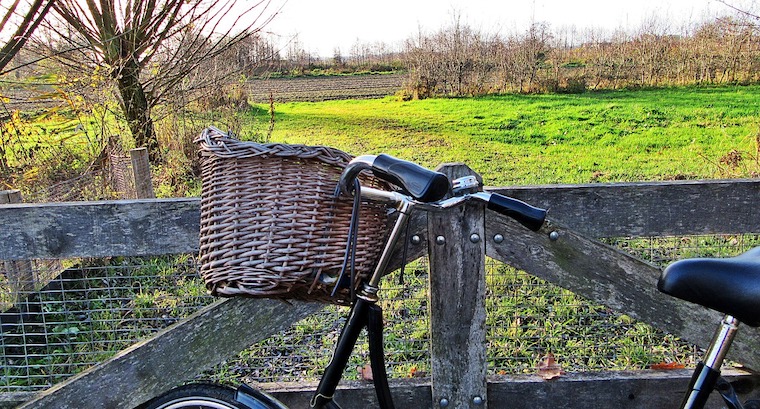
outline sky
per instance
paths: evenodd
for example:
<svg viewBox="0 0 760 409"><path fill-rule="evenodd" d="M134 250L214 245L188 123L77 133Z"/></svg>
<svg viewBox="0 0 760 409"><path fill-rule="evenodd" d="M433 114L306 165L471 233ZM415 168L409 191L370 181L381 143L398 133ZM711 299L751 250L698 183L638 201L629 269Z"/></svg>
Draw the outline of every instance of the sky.
<svg viewBox="0 0 760 409"><path fill-rule="evenodd" d="M525 31L532 21L548 23L552 30L574 26L578 29L594 28L612 31L618 28L632 30L641 27L643 22L655 16L679 23L701 20L729 10L726 6L714 0L536 0L375 0L371 1L353 0L287 0L280 13L266 29L285 41L297 34L299 42L305 51L324 57L331 57L338 48L346 56L357 41L366 44L383 42L389 45L398 45L418 32L431 33L450 24L456 15L472 28L491 33L508 33Z"/></svg>

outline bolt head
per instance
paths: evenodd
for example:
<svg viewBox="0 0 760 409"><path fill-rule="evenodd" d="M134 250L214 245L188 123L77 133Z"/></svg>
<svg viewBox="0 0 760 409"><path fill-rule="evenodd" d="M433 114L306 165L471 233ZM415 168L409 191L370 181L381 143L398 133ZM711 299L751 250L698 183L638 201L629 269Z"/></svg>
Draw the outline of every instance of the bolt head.
<svg viewBox="0 0 760 409"><path fill-rule="evenodd" d="M484 402L483 398L479 396L475 396L473 399L473 404L477 405L478 406L482 405Z"/></svg>
<svg viewBox="0 0 760 409"><path fill-rule="evenodd" d="M448 399L444 398L441 398L439 402L439 406L442 408L448 407L449 403Z"/></svg>
<svg viewBox="0 0 760 409"><path fill-rule="evenodd" d="M504 236L501 234L496 234L493 238L494 242L497 243L502 243L504 240Z"/></svg>
<svg viewBox="0 0 760 409"><path fill-rule="evenodd" d="M559 233L556 231L552 231L549 235L550 240L555 241L559 239Z"/></svg>
<svg viewBox="0 0 760 409"><path fill-rule="evenodd" d="M420 244L422 240L420 236L418 235L413 235L410 240L412 244L416 245Z"/></svg>
<svg viewBox="0 0 760 409"><path fill-rule="evenodd" d="M478 243L480 240L480 236L476 233L474 233L470 235L470 241L473 243Z"/></svg>
<svg viewBox="0 0 760 409"><path fill-rule="evenodd" d="M437 236L435 242L436 240L436 244L441 245L445 244L446 240L444 236Z"/></svg>

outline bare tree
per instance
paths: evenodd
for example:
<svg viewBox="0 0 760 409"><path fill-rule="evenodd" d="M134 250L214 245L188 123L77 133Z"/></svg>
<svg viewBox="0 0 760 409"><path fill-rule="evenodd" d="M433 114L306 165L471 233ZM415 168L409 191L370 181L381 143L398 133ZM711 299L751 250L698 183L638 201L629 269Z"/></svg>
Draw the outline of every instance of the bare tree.
<svg viewBox="0 0 760 409"><path fill-rule="evenodd" d="M157 157L158 143L151 116L151 109L159 103L191 72L226 49L258 32L276 15L279 10L272 11L272 0L256 0L242 10L235 6L235 0L210 1L198 0L59 0L54 6L55 13L88 42L92 55L92 62L106 72L115 83L124 116L137 146L147 146L152 158Z"/></svg>
<svg viewBox="0 0 760 409"><path fill-rule="evenodd" d="M0 7L0 33L3 37L8 36L8 40L0 49L0 76L6 73L5 68L13 58L26 43L34 31L43 20L56 0L34 0L32 3L22 4L20 0L16 0L6 8L1 6ZM17 27L13 28L18 19L20 20Z"/></svg>
<svg viewBox="0 0 760 409"><path fill-rule="evenodd" d="M517 80L519 81L519 88L520 92L534 92L538 78L539 70L546 60L550 49L550 41L552 36L546 23L534 22L520 39L517 44L516 55L518 66Z"/></svg>

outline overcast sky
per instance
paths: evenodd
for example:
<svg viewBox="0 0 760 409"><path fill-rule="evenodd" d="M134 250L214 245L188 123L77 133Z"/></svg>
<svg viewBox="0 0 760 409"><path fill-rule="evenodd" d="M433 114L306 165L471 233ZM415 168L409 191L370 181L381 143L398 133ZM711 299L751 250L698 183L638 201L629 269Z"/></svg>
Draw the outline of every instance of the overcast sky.
<svg viewBox="0 0 760 409"><path fill-rule="evenodd" d="M305 50L326 57L332 56L334 49L339 48L344 55L348 54L352 45L359 41L363 43L383 42L391 45L399 44L421 29L425 32L433 32L449 24L457 12L463 21L473 28L489 32L508 33L525 30L532 21L548 22L553 30L573 26L579 29L600 28L611 30L618 28L633 29L641 27L644 20L656 16L678 24L691 21L702 21L705 17L728 11L726 7L714 0L638 0L634 1L600 0L377 0L370 1L353 0L287 0L281 12L267 29L285 38L298 34L299 40Z"/></svg>

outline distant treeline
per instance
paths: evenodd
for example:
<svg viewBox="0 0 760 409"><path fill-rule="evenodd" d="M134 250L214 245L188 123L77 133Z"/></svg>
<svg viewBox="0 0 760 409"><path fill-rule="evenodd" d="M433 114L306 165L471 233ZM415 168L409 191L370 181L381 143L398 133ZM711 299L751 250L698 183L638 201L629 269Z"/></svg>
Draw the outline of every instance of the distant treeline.
<svg viewBox="0 0 760 409"><path fill-rule="evenodd" d="M738 13L733 16L717 18L677 30L655 19L634 30L621 30L611 33L588 30L565 29L553 30L545 23L534 23L524 31L508 34L492 34L473 29L455 18L451 24L431 33L421 32L399 45L392 46L383 43L365 44L358 41L348 50L335 49L332 58L320 58L306 51L296 36L284 49L264 36L254 35L232 46L193 75L201 84L207 71L231 70L246 78L275 76L327 75L367 72L408 72L403 93L408 98L424 98L432 96L466 96L498 93L581 92L591 89L610 89L701 84L760 83L760 22L757 17ZM16 76L23 76L24 70L17 70Z"/></svg>
<svg viewBox="0 0 760 409"><path fill-rule="evenodd" d="M760 81L760 38L757 25L734 18L721 18L698 26L690 33L683 35L659 34L655 25L634 35L619 33L606 39L587 35L581 43L573 44L573 32L552 33L545 24L533 24L525 33L505 37L484 35L465 26L455 24L432 35L422 35L408 42L403 58L410 74L407 86L416 98L437 95L476 95L511 92L582 92L588 89L608 89L701 84L750 83Z"/></svg>
<svg viewBox="0 0 760 409"><path fill-rule="evenodd" d="M384 44L364 45L358 43L345 54L336 49L334 57L329 59L316 58L303 51L296 41L283 59L277 56L257 70L288 74L405 70L409 76L404 88L408 96L421 98L438 95L480 95L492 93L582 92L588 89L608 89L701 84L754 83L760 81L760 37L757 20L735 16L719 18L684 29L675 36L664 23L651 22L633 33L620 31L613 34L602 34L589 31L581 33L568 29L553 31L544 23L535 23L522 33L503 35L486 34L456 21L434 33L421 33L405 42L401 50L392 50Z"/></svg>

